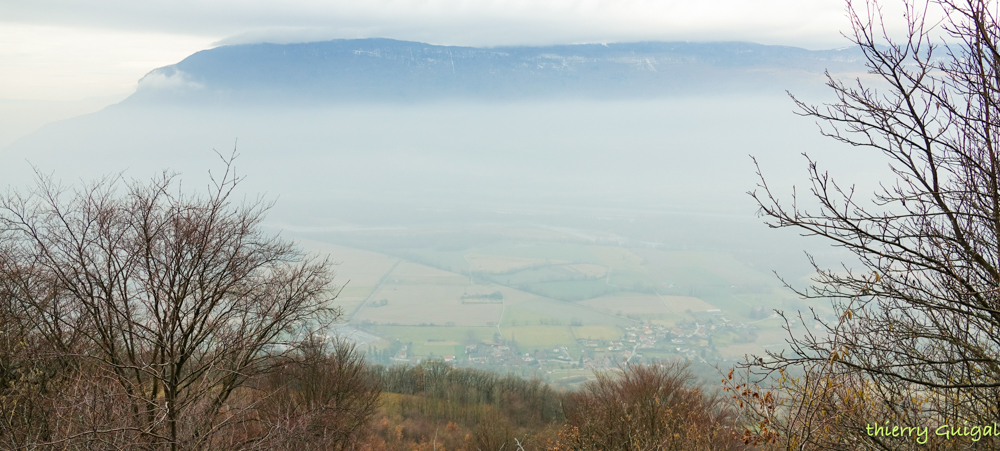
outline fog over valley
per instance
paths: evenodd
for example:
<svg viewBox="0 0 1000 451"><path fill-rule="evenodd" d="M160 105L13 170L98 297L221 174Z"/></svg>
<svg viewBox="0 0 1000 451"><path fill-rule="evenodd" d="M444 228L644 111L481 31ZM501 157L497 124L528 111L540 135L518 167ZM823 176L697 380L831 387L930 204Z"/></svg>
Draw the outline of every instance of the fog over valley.
<svg viewBox="0 0 1000 451"><path fill-rule="evenodd" d="M862 61L854 50L817 51L743 43L656 43L494 48L451 47L369 38L305 44L255 44L217 47L147 74L131 97L94 113L48 124L1 150L0 180L14 188L31 185L35 171L70 184L116 173L142 180L163 170L176 171L186 190L203 187L236 149L235 169L245 178L238 192L277 200L265 224L340 263L338 283L350 282L337 301L346 313L344 330L372 349L394 349L384 360L463 355L462 334L518 342L522 353L562 345L572 360L609 364L625 350L594 354L586 345L587 339L620 340L635 323L678 329L722 315L712 346L650 342L647 358L682 355L707 364L782 343L778 319L723 334L722 324L767 320L772 308L805 307L770 273L773 269L798 285L813 271L801 250L810 249L822 265L846 260L834 249L764 226L748 193L759 183L751 154L780 194L806 181L804 152L869 192L888 171L883 163L858 167L856 152L821 137L811 120L798 117L786 89L808 104L831 100L823 89L824 69L839 77L865 76Z"/></svg>

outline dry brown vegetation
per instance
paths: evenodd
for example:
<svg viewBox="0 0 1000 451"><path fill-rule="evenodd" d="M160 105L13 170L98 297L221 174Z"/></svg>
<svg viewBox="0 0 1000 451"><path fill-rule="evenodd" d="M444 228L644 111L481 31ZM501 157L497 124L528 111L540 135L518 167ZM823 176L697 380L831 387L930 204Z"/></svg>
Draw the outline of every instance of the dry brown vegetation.
<svg viewBox="0 0 1000 451"><path fill-rule="evenodd" d="M739 429L729 405L719 396L708 394L694 383L685 363L675 361L664 365L631 365L620 375L607 373L599 374L597 380L587 384L581 392L568 394L564 406L568 423L560 430L558 439L549 450L740 450L745 448Z"/></svg>
<svg viewBox="0 0 1000 451"><path fill-rule="evenodd" d="M231 202L238 179L228 169L206 196L189 195L176 190L173 177L165 175L146 184L109 178L81 188L67 189L40 175L37 187L24 193L12 192L0 199L0 381L2 388L0 439L4 448L125 449L213 449L223 442L227 448L253 448L272 436L260 407L282 392L276 385L262 391L262 378L287 371L286 362L300 358L316 344L312 334L339 314L328 307L332 274L327 262L306 259L292 244L263 234L258 227L269 205L259 202L237 205ZM341 346L332 354L333 362L351 352Z"/></svg>
<svg viewBox="0 0 1000 451"><path fill-rule="evenodd" d="M582 391L574 393L558 392L539 382L477 370L449 367L438 361L415 366L376 369L387 392L381 418L375 421L373 435L366 445L374 449L399 450L588 450L740 450L745 448L736 419L720 397L705 393L688 371L685 363L675 362L662 365L633 365L621 372L604 373Z"/></svg>
<svg viewBox="0 0 1000 451"><path fill-rule="evenodd" d="M557 392L538 380L526 380L512 375L502 376L492 372L468 368L456 368L439 361L432 361L412 367L374 368L374 372L382 382L382 387L387 392L380 419L375 421L376 433L370 441L379 447L396 450L423 449L474 450L515 449L520 446L526 449L541 449L549 439L555 439L555 432L564 419L561 404L565 394Z"/></svg>

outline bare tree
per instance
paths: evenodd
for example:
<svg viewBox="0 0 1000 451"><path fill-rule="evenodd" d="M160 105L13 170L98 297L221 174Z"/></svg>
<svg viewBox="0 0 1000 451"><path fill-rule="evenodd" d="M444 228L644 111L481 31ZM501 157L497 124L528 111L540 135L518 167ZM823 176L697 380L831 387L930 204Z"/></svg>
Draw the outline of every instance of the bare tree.
<svg viewBox="0 0 1000 451"><path fill-rule="evenodd" d="M71 382L81 400L91 399L88 415L67 407L66 400L51 402L46 431L31 435L20 446L51 444L97 448L135 446L144 448L207 449L222 430L254 419L245 413L253 407L246 382L272 370L308 336L340 314L330 307L332 271L328 262L307 258L290 243L264 234L259 227L269 205L259 200L237 204L234 190L239 181L229 159L225 171L205 195L189 195L178 189L174 176L165 174L145 184L110 177L80 189L67 189L42 176L34 189L24 193L12 192L0 199L0 298L19 331L5 330L41 344L32 358L49 363L50 376Z"/></svg>
<svg viewBox="0 0 1000 451"><path fill-rule="evenodd" d="M878 3L847 4L853 30L847 36L863 51L871 77L848 82L828 78L838 101L820 108L795 100L802 114L820 120L823 134L846 144L866 148L888 158L896 179L868 198L838 184L810 158L811 197L819 206L811 210L781 200L762 178L754 197L772 227L797 229L805 235L819 236L854 253L861 266L836 270L818 268L814 286L798 293L806 299L833 300L837 317L831 320L812 314L822 329L790 338L790 352L749 360L742 382L752 383L769 374L796 388L796 394L778 394L774 417L759 413L770 409L759 402L762 392L737 383L736 398L758 408L753 431L781 431L788 447L900 449L902 442L870 435L867 425L883 420L913 424L986 424L1000 419L1000 153L1000 43L996 0L939 0L926 3L904 2L907 33L903 40L892 40ZM838 407L854 403L856 413L825 422ZM928 17L943 17L942 22L930 22Z"/></svg>

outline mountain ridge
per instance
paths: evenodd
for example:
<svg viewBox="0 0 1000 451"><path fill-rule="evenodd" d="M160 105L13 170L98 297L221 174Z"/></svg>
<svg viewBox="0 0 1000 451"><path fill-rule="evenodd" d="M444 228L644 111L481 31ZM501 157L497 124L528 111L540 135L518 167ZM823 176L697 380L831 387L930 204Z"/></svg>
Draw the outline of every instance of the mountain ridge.
<svg viewBox="0 0 1000 451"><path fill-rule="evenodd" d="M417 101L446 98L503 99L579 97L592 98L629 98L712 92L749 91L764 85L794 87L807 80L811 85L824 71L847 72L863 70L863 57L854 49L813 51L789 46L773 46L743 42L650 42L560 45L536 47L526 46L483 47L445 46L380 38L348 39L296 44L247 44L223 46L198 52L177 63L153 70L140 80L136 93L123 103L255 103L259 102L328 103L363 101Z"/></svg>

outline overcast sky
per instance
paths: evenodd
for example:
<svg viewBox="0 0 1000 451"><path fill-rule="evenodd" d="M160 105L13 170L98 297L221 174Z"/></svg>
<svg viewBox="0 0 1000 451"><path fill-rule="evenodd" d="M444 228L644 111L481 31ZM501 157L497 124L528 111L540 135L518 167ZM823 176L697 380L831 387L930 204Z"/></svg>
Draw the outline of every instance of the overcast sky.
<svg viewBox="0 0 1000 451"><path fill-rule="evenodd" d="M222 44L256 42L298 42L342 38L385 37L441 44L483 46L667 40L707 41L736 40L797 46L813 49L844 47L847 43L838 33L847 26L843 0L705 0L695 1L657 0L297 0L287 1L237 0L83 0L0 0L0 99L75 100L91 97L125 96L133 90L138 79L151 69L177 62L193 52Z"/></svg>

